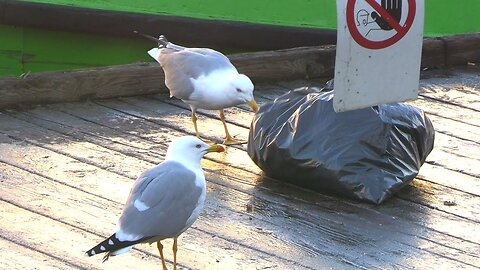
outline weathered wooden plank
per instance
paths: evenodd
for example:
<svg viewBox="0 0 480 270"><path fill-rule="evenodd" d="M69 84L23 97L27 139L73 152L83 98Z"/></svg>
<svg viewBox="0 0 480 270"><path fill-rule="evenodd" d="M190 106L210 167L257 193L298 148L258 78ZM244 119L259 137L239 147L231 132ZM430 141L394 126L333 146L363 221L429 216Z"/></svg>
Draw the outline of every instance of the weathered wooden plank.
<svg viewBox="0 0 480 270"><path fill-rule="evenodd" d="M477 206L480 202L480 196L473 194L465 194L465 192L455 190L442 186L424 182L414 178L414 181L407 187L399 191L398 196L406 200L416 202L429 207L433 207L438 210L463 218L468 218L475 222L480 224L480 211Z"/></svg>
<svg viewBox="0 0 480 270"><path fill-rule="evenodd" d="M99 101L98 104L104 105L110 108L116 109L122 112L128 113L145 120L171 128L188 132L190 134L195 134L192 122L190 116L191 114L189 110L181 109L177 107L148 98L142 97L135 97L132 99L127 99L121 98L117 100ZM198 113L198 119L197 123L199 132L202 137L220 143L223 141L225 134L221 121L216 119L211 118L202 113ZM240 140L247 141L248 137L248 131L243 125L235 125L229 124L228 128L231 135ZM228 109L226 112L226 117L230 123L235 123L234 117L238 117L242 119L247 119L253 117L253 112L246 116L241 116L241 110L236 110L237 114L232 114L236 109ZM125 110L121 109L126 107L130 109ZM216 112L210 112L213 116ZM148 108L143 106L149 106ZM200 112L204 112L202 109Z"/></svg>
<svg viewBox="0 0 480 270"><path fill-rule="evenodd" d="M473 127L475 128L471 128L476 132L477 128L476 127L480 127L480 114L476 113L472 110L459 107L454 105L439 101L426 98L421 96L415 100L407 103L418 107L425 111L429 116L434 115L439 118L461 122ZM442 119L438 122L443 121Z"/></svg>
<svg viewBox="0 0 480 270"><path fill-rule="evenodd" d="M40 192L45 192L45 189L37 186L31 188L34 190L40 189ZM62 216L61 219L64 220L69 219L64 216ZM52 203L48 203L49 207L49 209L52 208ZM45 183L46 185L51 186L52 186L53 183ZM67 198L63 200L71 201L72 199L71 199ZM61 200L60 201L60 207L62 203L66 203ZM62 194L66 192L63 189L62 188ZM83 207L74 206L77 208L81 208ZM70 211L70 213L73 213L75 211ZM96 203L94 202L89 202L89 204L92 203ZM56 188L59 190L60 190L60 188ZM304 233L305 233L305 231L301 231ZM73 198L74 201L76 199L74 198ZM271 231L270 233L267 234L271 234ZM89 213L91 213L90 210ZM92 200L87 200L90 201ZM67 193L68 195L68 192ZM53 210L54 212L54 209Z"/></svg>
<svg viewBox="0 0 480 270"><path fill-rule="evenodd" d="M244 205L243 204L243 206L244 206Z"/></svg>
<svg viewBox="0 0 480 270"><path fill-rule="evenodd" d="M440 166L461 172L463 172L474 177L480 176L480 172L476 168L480 167L480 153L476 149L477 145L475 142L462 140L456 137L448 136L449 132L444 132L447 134L437 133L436 136L435 147L427 160ZM248 128L250 125L250 117L251 113L233 108L227 110L227 119L229 114L234 116L231 116L228 121L241 127ZM160 107L159 105L155 105L157 101L153 101L149 98L140 97L136 98L123 99L124 101L131 100L135 100L135 104L145 108ZM174 99L164 101L169 104L173 104L184 109L188 109L188 106L182 102ZM214 113L212 112L200 110L199 113L212 117L216 117ZM159 114L152 114L148 112L142 111L142 117L155 117ZM245 130L240 138L244 140L248 140L248 130ZM467 129L468 125L458 123L462 128ZM259 99L259 103L262 104L266 100ZM474 139L474 135L465 137ZM161 100L160 96L157 100Z"/></svg>
<svg viewBox="0 0 480 270"><path fill-rule="evenodd" d="M228 206L224 205L206 206L206 215L216 220L202 226L198 225L199 230L211 233L207 238L216 235L238 245L253 249L260 256L287 265L298 265L306 269L311 269L319 261L316 257L317 252L312 252L310 247L306 250L302 250L302 245L293 239L289 239L283 240L278 238L270 239L269 234L265 234L263 231L251 230L250 227L258 227L268 230L269 226L265 226L272 222L260 221L260 223L252 221L247 215L241 215L245 210L245 206L250 196L236 192L230 194L226 191L223 191L218 199L210 197L210 202L214 201L224 203L226 198L230 197L240 201L236 203L236 210L231 210L226 213L219 210L228 210L234 203L230 201ZM105 169L105 164L101 163L108 163L108 160L104 160L104 157L93 156L88 153L89 159L95 159L95 165ZM142 160L126 157L124 162L142 163ZM304 254L303 256L291 249L286 248L292 244L297 247L295 250ZM4 150L11 156L15 155L15 151L18 147L10 151ZM114 171L115 174L123 175L127 172ZM37 135L44 135L38 130L33 129ZM66 150L71 156L77 151ZM303 262L297 261L297 257L303 258ZM269 230L278 230L278 225ZM90 192L95 192L96 188L92 187ZM288 225L287 228L294 227L298 227L298 223L296 226ZM243 231L242 235L237 235L239 231ZM248 252L242 251L241 254L248 254ZM281 259L285 256L292 259ZM112 156L119 154L112 152ZM339 262L335 263L335 258L332 264L338 264ZM306 233L309 231L303 230L302 233ZM311 233L316 233L316 230L312 230ZM221 219L224 217L231 217L227 219ZM212 190L212 184L210 184L210 190ZM244 227L246 222L249 226ZM100 214L96 219L101 218ZM307 266L302 264L307 262ZM64 164L61 168L65 168ZM215 194L220 192L212 192ZM235 213L227 213L233 211ZM61 140L58 140L59 145ZM47 155L52 157L52 154ZM91 210L84 210L88 212Z"/></svg>
<svg viewBox="0 0 480 270"><path fill-rule="evenodd" d="M80 230L85 234L92 234L82 241L76 249L81 255L87 249L103 238L98 235L110 235L117 217L121 209L121 203L89 194L75 188L63 185L57 181L53 181L9 166L0 164L7 174L14 174L6 185L17 193L0 193L3 199L9 201L16 201L26 209L75 228ZM212 236L198 230L190 230L180 238L179 258L183 258L180 264L190 269L194 268L209 269L221 269L230 263L234 265L244 264L248 268L254 268L254 265L268 267L273 264L262 258L252 259L252 251L244 250L236 245L219 237L212 241ZM154 246L141 245L142 256L153 253L156 257L150 256L149 264L141 265L146 268L160 263ZM100 257L87 259L81 261L88 261L91 266L99 265ZM165 252L171 261L172 255L169 249ZM88 189L85 185L84 189L94 192L94 185ZM226 257L219 263L219 253ZM232 256L234 252L232 249L236 249L239 254ZM120 267L119 262L115 262L115 267ZM109 192L104 196L112 198ZM115 261L121 257L116 257L110 261ZM58 194L62 195L53 196L50 194ZM170 244L171 240L165 242Z"/></svg>
<svg viewBox="0 0 480 270"><path fill-rule="evenodd" d="M470 109L472 113L476 112L480 112L480 94L479 96L480 82L479 78L480 68L477 66L470 66L468 69L452 70L445 76L436 76L432 78L428 78L420 81L421 92L420 95L428 99L431 99L450 104L460 108Z"/></svg>
<svg viewBox="0 0 480 270"><path fill-rule="evenodd" d="M414 101L407 103L417 107L425 111L427 115L433 123L436 132L455 137L461 140L466 140L471 142L478 143L478 139L480 135L480 113L450 104L435 100L420 97Z"/></svg>
<svg viewBox="0 0 480 270"><path fill-rule="evenodd" d="M435 129L436 133L446 135L448 136L441 136L446 138L453 137L459 140L460 142L470 144L479 144L480 142L478 139L480 136L480 127L470 123L466 123L460 118L459 120L450 118L447 118L437 114L431 114L427 112L427 115L432 122Z"/></svg>
<svg viewBox="0 0 480 270"><path fill-rule="evenodd" d="M0 257L0 264L3 269L46 269L44 270L70 269L74 267L43 253L39 250L33 250L32 247L28 247L23 243L18 243L11 239L7 239L2 229L0 229L1 234L0 239L0 248L2 251L2 257Z"/></svg>
<svg viewBox="0 0 480 270"><path fill-rule="evenodd" d="M477 177L471 176L466 174L427 163L424 163L421 168L417 177L417 179L420 179L430 183L434 183L470 194L474 194L480 197L480 182Z"/></svg>
<svg viewBox="0 0 480 270"><path fill-rule="evenodd" d="M70 190L66 187L58 187L57 181L52 182L44 178L41 185L35 185L29 188L29 192L37 192L42 193L47 192L52 189L62 190L62 197L55 198L55 202L48 203L48 208L49 214L58 216L55 206L62 208L62 204L72 201L81 201L71 207L82 210L82 214L75 214L76 211L67 211L63 210L58 212L66 211L60 215L61 220L65 222L73 223L77 225L88 229L95 220L105 220L108 226L99 227L104 231L113 228L113 222L121 207L120 203L100 198L90 196L87 194L74 195L74 193L80 193L76 190ZM184 240L192 251L188 253L196 258L203 258L195 262L194 266L203 263L211 263L217 261L219 257L227 256L222 261L230 261L236 265L244 265L247 269L250 268L249 262L253 265L268 267L271 263L262 259L251 259L254 257L263 258L268 257L269 261L279 261L267 256L260 254L255 255L248 251L240 250L236 245L222 239L222 235L202 235L202 232L196 232L196 230L189 230L186 236L181 238L188 238ZM268 236L271 233L266 233L261 230L254 228L264 228L265 231L269 228L265 226L260 226L266 224L257 224L247 216L237 217L234 215L226 222L221 222L220 226L223 226L232 231L238 233L242 230L245 234L246 240L255 241L249 237L253 234L259 234L254 231L259 231L260 234ZM217 213L224 208L217 205L209 208L207 205L206 213L202 215L208 218L215 217L214 219L223 218L221 213ZM55 160L66 159L58 154L43 150L49 157L46 168L51 167ZM253 230L251 231L242 226L232 227L232 223L242 224L241 219L248 220ZM217 221L210 222L203 216L197 223L206 223L210 227L218 227ZM54 173L57 178L63 174L61 170L69 167L62 166L55 170L49 169L49 174ZM93 178L92 186L88 187L87 183L83 183L83 189L87 189L90 192L96 189L95 185L98 180ZM210 195L215 191L210 188L209 193L209 200L207 204L218 201L220 199ZM111 197L119 197L113 192L106 187L101 189L107 192L104 196ZM119 178L117 177L104 177L103 179L111 185L115 185L117 181L108 181L112 178ZM208 251L210 255L206 254L197 254L196 249ZM274 240L266 240L269 244L278 247ZM20 189L17 194L11 194L15 198L22 194ZM227 258L234 252L239 252L239 255L235 255L231 258ZM102 213L104 209L113 212L108 214ZM222 249L231 250L233 252L222 252ZM224 263L217 269L224 269ZM212 236L219 240L211 241ZM194 227L201 229L203 227L195 225ZM258 239L256 240L263 244L265 240L261 241ZM46 199L42 199L42 203L46 203ZM315 251L310 250L309 252L315 254ZM81 167L88 167L84 163ZM14 149L11 149L12 154L14 155ZM94 210L88 207L93 205ZM318 258L317 263L323 259ZM303 248L293 243L298 248ZM40 193L36 197L42 197ZM212 269L211 264L207 268ZM214 244L211 248L209 243ZM41 151L41 149L37 149L34 151ZM22 188L25 189L24 184L22 184ZM285 265L292 264L287 262ZM293 252L294 248L289 251ZM79 223L78 219L82 220ZM96 191L100 194L102 192ZM70 181L64 181L67 183ZM223 230L217 230L220 232ZM206 268L198 267L202 269ZM282 268L281 266L276 266Z"/></svg>
<svg viewBox="0 0 480 270"><path fill-rule="evenodd" d="M59 106L50 106L56 110L59 110L72 116L68 121L74 127L83 126L82 130L90 134L92 130L96 131L94 135L99 136L123 143L132 142L131 146L135 146L136 150L134 152L148 153L153 157L158 156L160 152L164 152L166 148L165 142L170 141L173 137L186 135L187 131L193 130L192 123L184 122L184 129L179 130L175 125L173 129L158 124L151 118L152 122L142 120L150 115L157 116L159 114L145 112L140 118L124 113L114 111L102 106L97 106L91 102L85 104L66 104ZM259 175L261 172L245 154L237 148L227 148L228 154L226 157L218 158L215 155L207 156L207 159L214 160L218 162L227 162L237 168L242 168ZM40 107L33 112L39 112L43 117L53 121L57 119L56 117L64 118L67 116L50 111L50 117L48 112L43 112ZM165 109L171 110L170 119L179 120L179 108L161 103L158 104ZM214 138L221 141L223 137L223 129L218 131L220 137ZM147 140L148 146L142 146L138 140ZM122 106L128 109L123 102L116 101L115 104ZM220 121L213 120L216 126L221 125ZM140 108L133 106L131 107L137 110L142 110ZM131 113L138 114L132 108ZM109 134L105 134L105 129L108 129ZM162 117L158 117L156 120L161 121ZM169 124L166 120L164 123Z"/></svg>
<svg viewBox="0 0 480 270"><path fill-rule="evenodd" d="M150 103L154 101L140 98L135 98L136 103L141 113L136 113L142 117L148 117L152 114L149 113L147 108L155 107L157 114L160 107L158 104L156 107ZM451 154L446 153L442 153L436 150L432 153L432 159L442 165L444 164L439 162L443 162L446 164L453 163L460 158L456 156ZM478 161L468 159L467 157L462 158L457 162L464 163L461 167L468 171L466 172L475 174L475 165ZM431 202L438 204L436 207L443 207L443 202ZM130 113L132 112L131 107L129 107ZM112 101L108 104L112 105ZM158 115L151 117L159 117ZM472 180L476 183L478 181ZM177 119L177 124L179 119ZM439 152L440 153L435 153L435 152Z"/></svg>
<svg viewBox="0 0 480 270"><path fill-rule="evenodd" d="M464 173L476 177L480 177L480 172L476 169L480 167L480 160L478 151L474 151L480 146L477 143L466 141L440 133L436 133L434 149L427 158L427 162L431 162L432 164L444 167L448 169ZM473 154L470 158L469 154Z"/></svg>
<svg viewBox="0 0 480 270"><path fill-rule="evenodd" d="M74 101L90 98L100 98L138 95L166 91L163 74L160 67L155 63L148 64L134 64L95 69L60 72L54 72L31 74L23 78L0 78L0 85L0 108L31 104ZM264 82L272 82L291 79L300 79L320 77L333 77L335 54L335 46L318 46L316 47L304 47L275 51L258 52L239 54L229 56L233 63L238 67L239 71L250 76L255 83ZM424 44L422 66L441 66L445 59L438 57L443 48L452 42L449 53L451 58L448 63L453 64L462 64L472 59L476 59L480 56L477 49L480 42L480 34L473 34L466 36L455 36L443 42L438 40L425 40ZM465 52L461 52L462 45L465 44Z"/></svg>
<svg viewBox="0 0 480 270"><path fill-rule="evenodd" d="M59 267L74 269L118 269L125 266L133 270L141 259L140 254L132 253L138 259L134 261L124 257L107 264L103 267L91 260L86 260L82 249L88 234L70 226L66 226L60 221L56 221L7 202L0 200L0 212L2 216L0 220L0 226L2 229L2 235L9 239L22 243L33 251L37 250L57 259ZM151 268L158 267L158 259L153 258L148 260L148 264ZM16 267L12 269L21 269L21 267ZM15 223L15 227L10 225Z"/></svg>

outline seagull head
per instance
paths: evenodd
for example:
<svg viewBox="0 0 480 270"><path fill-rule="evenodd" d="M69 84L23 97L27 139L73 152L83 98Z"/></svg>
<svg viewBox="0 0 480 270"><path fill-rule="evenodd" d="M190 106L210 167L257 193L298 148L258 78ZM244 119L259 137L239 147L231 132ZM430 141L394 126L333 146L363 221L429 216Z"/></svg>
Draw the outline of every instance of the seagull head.
<svg viewBox="0 0 480 270"><path fill-rule="evenodd" d="M186 164L190 164L194 163L199 164L201 158L206 154L212 152L222 152L226 150L221 146L216 144L210 145L204 142L198 138L194 136L184 136L178 138L171 142L168 148L165 160L173 160L182 163Z"/></svg>
<svg viewBox="0 0 480 270"><path fill-rule="evenodd" d="M251 107L254 112L258 112L258 106L255 101L253 96L254 86L252 82L249 77L243 74L238 74L232 79L231 84L232 87L230 93L231 98L240 104L247 103Z"/></svg>

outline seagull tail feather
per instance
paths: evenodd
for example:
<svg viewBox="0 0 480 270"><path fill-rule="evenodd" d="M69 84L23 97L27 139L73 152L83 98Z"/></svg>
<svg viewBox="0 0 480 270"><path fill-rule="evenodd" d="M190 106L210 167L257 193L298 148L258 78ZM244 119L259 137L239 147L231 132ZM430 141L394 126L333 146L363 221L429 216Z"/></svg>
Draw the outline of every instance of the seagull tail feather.
<svg viewBox="0 0 480 270"><path fill-rule="evenodd" d="M181 51L185 49L185 47L177 45L173 43L168 41L166 37L164 35L160 35L158 38L158 39L152 36L141 33L137 31L134 31L134 33L142 36L150 40L155 41L158 45L158 49L166 48L171 49L178 51Z"/></svg>
<svg viewBox="0 0 480 270"><path fill-rule="evenodd" d="M102 253L107 252L103 259L104 263L110 256L114 256L123 253L127 251L134 245L138 243L143 242L149 238L143 238L138 240L132 241L120 241L116 236L116 234L114 234L109 237L94 247L89 250L85 252L85 255L89 257ZM122 250L124 252L118 252Z"/></svg>
<svg viewBox="0 0 480 270"><path fill-rule="evenodd" d="M159 48L166 48L170 43L166 38L164 35L160 35L158 39L158 42Z"/></svg>
<svg viewBox="0 0 480 270"><path fill-rule="evenodd" d="M134 33L142 36L157 43L158 44L158 48L166 48L170 43L166 38L164 35L160 35L158 39L154 37L140 32L135 30Z"/></svg>

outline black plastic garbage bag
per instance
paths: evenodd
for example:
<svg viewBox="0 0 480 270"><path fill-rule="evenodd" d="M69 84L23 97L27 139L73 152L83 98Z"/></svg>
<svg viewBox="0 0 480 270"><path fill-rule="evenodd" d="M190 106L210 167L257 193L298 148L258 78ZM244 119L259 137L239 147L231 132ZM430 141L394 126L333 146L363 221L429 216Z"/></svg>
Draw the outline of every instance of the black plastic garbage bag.
<svg viewBox="0 0 480 270"><path fill-rule="evenodd" d="M341 195L374 203L380 204L410 182L418 173L419 169L433 148L434 140L434 130L430 121L420 109L404 104L395 104L381 105L349 112L335 113L333 107L333 91L323 92L315 88L302 88L287 93L279 97L273 102L263 105L253 120L248 140L248 153L252 159L268 176L320 191L334 192Z"/></svg>

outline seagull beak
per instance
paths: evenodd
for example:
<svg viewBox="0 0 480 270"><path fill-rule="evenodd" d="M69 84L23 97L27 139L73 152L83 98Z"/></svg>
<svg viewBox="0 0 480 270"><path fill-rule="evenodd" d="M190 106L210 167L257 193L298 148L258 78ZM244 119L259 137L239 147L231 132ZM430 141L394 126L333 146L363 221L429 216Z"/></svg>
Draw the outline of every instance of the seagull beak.
<svg viewBox="0 0 480 270"><path fill-rule="evenodd" d="M254 99L253 99L249 101L247 101L247 104L251 107L254 112L257 112L258 110L258 106Z"/></svg>
<svg viewBox="0 0 480 270"><path fill-rule="evenodd" d="M214 152L223 152L225 151L224 147L223 147L220 145L215 144L211 146L206 150L207 153Z"/></svg>

